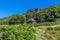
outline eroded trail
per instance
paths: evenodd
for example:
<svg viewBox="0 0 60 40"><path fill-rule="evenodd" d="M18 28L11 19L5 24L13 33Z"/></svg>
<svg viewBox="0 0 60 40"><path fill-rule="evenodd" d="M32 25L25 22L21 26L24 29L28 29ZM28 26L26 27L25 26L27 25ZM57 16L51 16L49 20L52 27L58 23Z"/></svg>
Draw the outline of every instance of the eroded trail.
<svg viewBox="0 0 60 40"><path fill-rule="evenodd" d="M50 26L53 27L60 26L60 25L52 25L54 26Z"/></svg>
<svg viewBox="0 0 60 40"><path fill-rule="evenodd" d="M43 40L43 36L45 32L45 31L47 28L48 27L55 27L60 26L60 25L54 25L50 26L40 26L36 28L38 32L38 40Z"/></svg>

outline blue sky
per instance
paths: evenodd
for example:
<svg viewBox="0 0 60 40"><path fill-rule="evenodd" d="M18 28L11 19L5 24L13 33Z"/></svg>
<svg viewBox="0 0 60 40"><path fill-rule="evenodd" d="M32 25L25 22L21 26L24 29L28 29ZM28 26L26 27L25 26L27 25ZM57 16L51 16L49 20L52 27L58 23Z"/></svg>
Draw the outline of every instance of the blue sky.
<svg viewBox="0 0 60 40"><path fill-rule="evenodd" d="M0 18L6 17L16 13L21 13L19 14L25 13L28 9L35 8L45 8L52 5L60 4L60 0L0 0Z"/></svg>

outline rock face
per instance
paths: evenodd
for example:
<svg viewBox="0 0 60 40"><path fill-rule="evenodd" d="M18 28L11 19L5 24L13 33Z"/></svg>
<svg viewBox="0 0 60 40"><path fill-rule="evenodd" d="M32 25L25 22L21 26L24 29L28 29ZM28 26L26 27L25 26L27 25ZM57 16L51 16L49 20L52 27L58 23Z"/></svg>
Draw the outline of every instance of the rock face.
<svg viewBox="0 0 60 40"><path fill-rule="evenodd" d="M27 23L36 23L36 20L33 18L31 18L27 20Z"/></svg>
<svg viewBox="0 0 60 40"><path fill-rule="evenodd" d="M30 12L37 12L37 13L41 11L43 9L39 8L35 8L37 9L31 9L27 11Z"/></svg>
<svg viewBox="0 0 60 40"><path fill-rule="evenodd" d="M36 12L40 12L42 10L40 8L36 8L35 11Z"/></svg>

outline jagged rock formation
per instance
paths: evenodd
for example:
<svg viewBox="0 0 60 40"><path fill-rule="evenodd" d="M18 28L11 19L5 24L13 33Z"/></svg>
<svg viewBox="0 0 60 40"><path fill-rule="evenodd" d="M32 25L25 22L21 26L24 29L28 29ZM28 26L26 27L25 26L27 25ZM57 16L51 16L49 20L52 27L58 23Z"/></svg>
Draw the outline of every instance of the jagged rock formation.
<svg viewBox="0 0 60 40"><path fill-rule="evenodd" d="M36 20L33 18L31 18L27 20L27 23L36 23Z"/></svg>
<svg viewBox="0 0 60 40"><path fill-rule="evenodd" d="M41 11L43 9L39 8L34 8L36 9L31 9L27 11L30 12L37 12L37 13Z"/></svg>

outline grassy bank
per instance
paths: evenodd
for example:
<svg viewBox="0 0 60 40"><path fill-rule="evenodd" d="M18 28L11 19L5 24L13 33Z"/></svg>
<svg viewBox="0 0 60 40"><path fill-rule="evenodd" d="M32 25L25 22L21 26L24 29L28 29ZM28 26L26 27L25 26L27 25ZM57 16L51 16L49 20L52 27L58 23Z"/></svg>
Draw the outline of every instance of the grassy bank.
<svg viewBox="0 0 60 40"><path fill-rule="evenodd" d="M7 25L0 25L0 40L41 40L39 39L46 40L60 40L60 33L59 35L60 31L60 26L56 26L57 25L59 25L60 23L59 21L54 21L56 22L48 22L35 24L21 24ZM56 25L54 26L56 27L51 27L53 26Z"/></svg>

